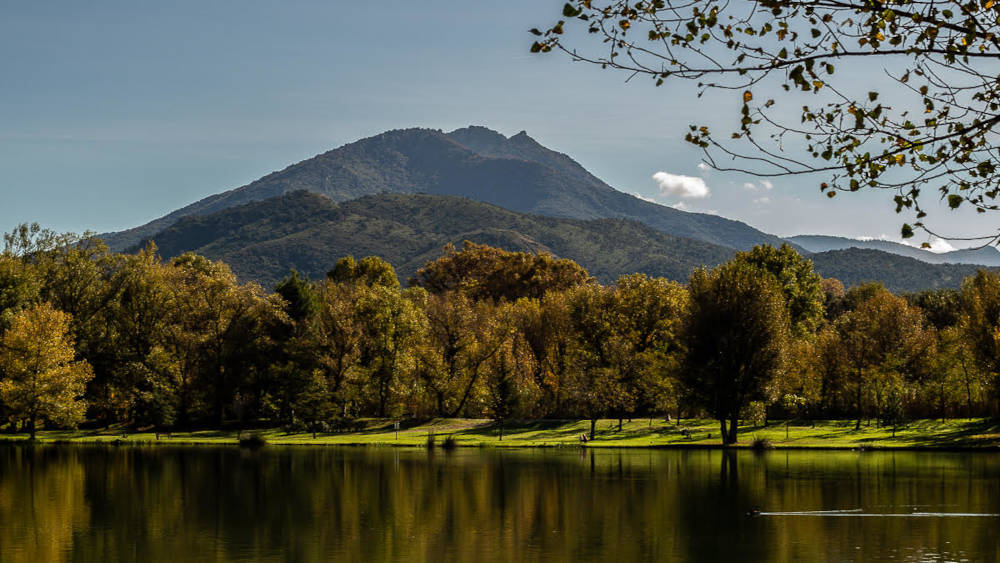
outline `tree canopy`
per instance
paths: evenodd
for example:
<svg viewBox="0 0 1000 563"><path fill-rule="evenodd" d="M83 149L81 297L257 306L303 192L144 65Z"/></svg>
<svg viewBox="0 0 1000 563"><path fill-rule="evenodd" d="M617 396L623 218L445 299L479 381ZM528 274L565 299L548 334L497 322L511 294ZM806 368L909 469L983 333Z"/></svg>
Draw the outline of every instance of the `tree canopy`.
<svg viewBox="0 0 1000 563"><path fill-rule="evenodd" d="M951 210L967 205L981 212L996 209L1000 189L1000 152L993 129L1000 121L1000 81L996 80L996 61L1000 56L1000 5L991 0L895 0L863 2L846 1L768 0L760 2L729 2L721 0L573 0L564 4L558 23L530 30L537 36L532 52L563 51L573 59L647 78L658 87L668 81L685 80L696 82L699 97L709 89L732 93L740 107L731 128L719 132L705 123L692 123L685 139L704 150L705 160L716 169L748 172L760 176L817 174L816 185L831 198L839 192L878 188L893 193L897 212L912 211L912 223L903 223L902 235L909 238L917 228L938 235L925 221L927 206L920 203L923 190L935 190ZM859 84L858 73L883 74L889 90L879 88L880 76ZM981 237L988 242L998 239L1000 232ZM586 35L574 33L576 27L586 28Z"/></svg>

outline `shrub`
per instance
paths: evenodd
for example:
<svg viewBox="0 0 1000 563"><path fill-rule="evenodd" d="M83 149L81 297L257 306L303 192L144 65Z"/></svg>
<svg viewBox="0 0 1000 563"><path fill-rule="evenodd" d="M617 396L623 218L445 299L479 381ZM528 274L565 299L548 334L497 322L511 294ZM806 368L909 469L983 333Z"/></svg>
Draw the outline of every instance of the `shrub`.
<svg viewBox="0 0 1000 563"><path fill-rule="evenodd" d="M242 447L254 449L262 447L267 444L266 439L259 433L255 432L246 437L239 440L240 447Z"/></svg>
<svg viewBox="0 0 1000 563"><path fill-rule="evenodd" d="M774 448L770 441L764 438L756 438L756 436L751 444L751 448L756 452L761 452Z"/></svg>

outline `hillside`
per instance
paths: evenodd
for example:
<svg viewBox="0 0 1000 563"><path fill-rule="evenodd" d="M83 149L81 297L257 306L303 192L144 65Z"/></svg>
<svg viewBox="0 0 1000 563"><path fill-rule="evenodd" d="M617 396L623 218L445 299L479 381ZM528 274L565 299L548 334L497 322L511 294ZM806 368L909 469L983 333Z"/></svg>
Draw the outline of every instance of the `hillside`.
<svg viewBox="0 0 1000 563"><path fill-rule="evenodd" d="M813 261L815 270L825 277L835 277L848 287L870 281L880 281L890 290L896 292L905 292L941 288L958 288L965 277L975 274L982 266L959 264L929 264L916 259L872 249L851 248L810 254L809 258Z"/></svg>
<svg viewBox="0 0 1000 563"><path fill-rule="evenodd" d="M785 238L810 252L823 252L833 250L842 250L850 248L872 249L916 259L927 263L938 264L969 264L996 267L1000 266L1000 251L990 246L977 249L964 249L940 253L936 253L926 250L886 240L860 240L843 237L819 235L800 235Z"/></svg>
<svg viewBox="0 0 1000 563"><path fill-rule="evenodd" d="M391 262L404 281L427 262L438 257L446 244L467 240L516 251L544 251L579 262L602 282L610 282L623 274L640 272L686 282L692 270L701 265L714 266L732 257L732 249L690 239L668 236L636 221L617 219L572 220L523 214L465 198L419 194L389 194L369 196L338 204L319 194L301 191L259 202L250 203L205 216L186 217L153 238L165 258L191 251L227 262L242 280L256 280L269 288L293 267L315 279L321 278L342 255L377 255ZM850 249L809 255L821 276L839 278L848 286L872 280L881 281L895 291L958 286L963 278L975 272L974 266L934 265L874 250Z"/></svg>
<svg viewBox="0 0 1000 563"><path fill-rule="evenodd" d="M708 214L689 213L642 200L608 186L566 155L545 148L523 132L509 138L483 127L471 127L447 133L428 129L395 130L349 144L274 172L245 186L205 198L140 227L102 235L113 249L125 249L163 230L184 217L210 214L254 201L260 201L294 191L305 190L324 195L336 203L380 193L421 193L461 196L521 212L554 217L581 219L618 218L634 219L664 233L744 250L761 243L780 244L782 240L739 222Z"/></svg>
<svg viewBox="0 0 1000 563"><path fill-rule="evenodd" d="M228 263L242 280L256 280L269 288L293 267L313 278L321 278L343 255L378 255L393 264L404 281L427 262L438 257L446 244L467 240L517 251L543 251L576 260L602 282L611 282L623 273L641 272L685 281L693 268L703 264L714 265L730 258L734 250L704 242L667 235L635 221L619 219L572 220L522 214L464 198L418 194L369 196L338 204L321 195L301 191L207 215L184 218L152 238L165 258L191 251Z"/></svg>

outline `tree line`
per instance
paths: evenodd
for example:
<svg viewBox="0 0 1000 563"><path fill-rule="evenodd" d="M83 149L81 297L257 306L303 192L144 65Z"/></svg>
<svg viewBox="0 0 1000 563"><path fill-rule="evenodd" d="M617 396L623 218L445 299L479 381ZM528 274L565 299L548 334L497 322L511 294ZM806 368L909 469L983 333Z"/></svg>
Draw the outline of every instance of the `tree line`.
<svg viewBox="0 0 1000 563"><path fill-rule="evenodd" d="M758 246L713 269L698 268L685 284L639 274L621 276L615 284L600 285L577 263L545 254L510 252L468 242L427 264L403 287L391 265L378 257L341 258L321 282L291 272L271 293L254 283L240 283L226 265L190 253L162 261L153 245L135 254L111 253L98 238L62 235L25 225L6 235L0 261L0 419L11 431L90 424L164 428L218 427L226 424L269 423L322 432L346 428L358 417L487 417L502 427L507 420L546 418L590 419L592 438L598 418L711 416L719 421L723 442L735 442L740 421L765 424L768 418L850 418L860 424L896 425L912 417L967 417L1000 414L1000 274L983 271L965 280L960 289L896 295L875 282L846 289L835 279L822 279L792 247Z"/></svg>

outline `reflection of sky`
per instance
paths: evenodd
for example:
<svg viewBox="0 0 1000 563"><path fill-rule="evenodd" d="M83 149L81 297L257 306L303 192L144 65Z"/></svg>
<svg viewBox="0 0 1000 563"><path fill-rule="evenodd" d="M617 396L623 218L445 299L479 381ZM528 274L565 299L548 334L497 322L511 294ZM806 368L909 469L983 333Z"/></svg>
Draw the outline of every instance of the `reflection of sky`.
<svg viewBox="0 0 1000 563"><path fill-rule="evenodd" d="M624 84L625 76L570 62L563 56L529 56L527 28L544 25L556 18L562 3L515 0L501 5L477 2L355 3L305 1L282 3L245 1L138 4L124 2L11 4L0 21L0 73L0 170L0 229L8 230L21 221L37 221L56 230L112 230L136 225L205 196L246 183L269 172L356 139L394 128L420 126L447 129L478 123L511 135L523 129L547 146L568 153L601 178L620 189L675 206L681 201L661 194L651 175L659 171L705 179L711 197L683 201L682 208L733 217L775 234L815 233L894 238L903 219L893 213L890 194L843 194L827 202L814 178L777 178L769 190L751 176L699 171L700 154L682 140L690 121L731 127L739 104L738 93L711 93L699 99L683 84L654 88L644 79ZM988 231L996 221L992 216L973 219L941 210L940 229L957 234ZM849 75L861 89L882 80L879 69Z"/></svg>

